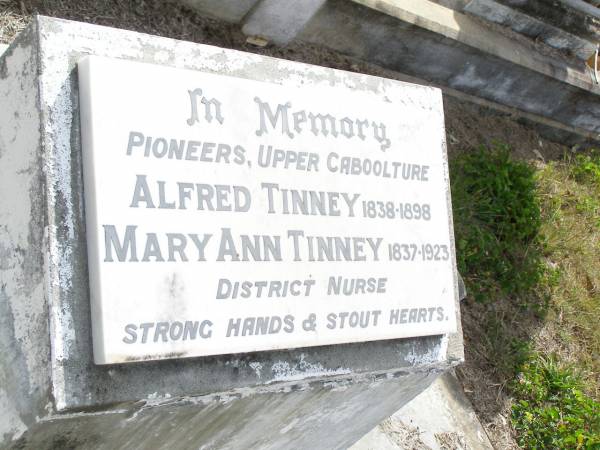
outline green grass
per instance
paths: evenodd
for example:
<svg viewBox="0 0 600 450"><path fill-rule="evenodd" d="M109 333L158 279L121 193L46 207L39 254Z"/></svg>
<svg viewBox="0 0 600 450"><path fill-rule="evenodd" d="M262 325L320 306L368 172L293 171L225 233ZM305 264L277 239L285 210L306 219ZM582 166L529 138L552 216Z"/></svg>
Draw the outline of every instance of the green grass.
<svg viewBox="0 0 600 450"><path fill-rule="evenodd" d="M523 364L520 376L512 384L512 392L518 400L513 404L511 421L518 434L518 444L524 448L537 449L558 449L577 448L596 449L600 448L600 404L584 394L582 380L572 368L561 367L554 357L545 357L538 355L533 355L530 360Z"/></svg>
<svg viewBox="0 0 600 450"><path fill-rule="evenodd" d="M597 187L600 186L600 154L596 152L592 152L591 154L585 155L577 155L572 165L571 172L576 181L582 184L589 184Z"/></svg>
<svg viewBox="0 0 600 450"><path fill-rule="evenodd" d="M450 164L458 267L465 280L471 300L464 304L473 311L465 332L471 333L471 345L476 347L474 355L483 355L487 371L498 378L513 399L512 424L517 434L519 444L525 448L600 448L600 407L598 402L600 390L600 197L600 155L596 153L567 157L563 161L534 165L514 159L507 147L499 145L492 149L483 148L458 155ZM536 333L544 328L544 341L536 340Z"/></svg>
<svg viewBox="0 0 600 450"><path fill-rule="evenodd" d="M541 258L541 245L539 231L541 224L541 213L533 167L512 159L508 148L499 146L492 151L482 148L459 157L451 163L452 177L452 193L454 208L458 268L465 278L468 289L478 301L493 301L509 297L515 299L521 296L527 296L545 274Z"/></svg>

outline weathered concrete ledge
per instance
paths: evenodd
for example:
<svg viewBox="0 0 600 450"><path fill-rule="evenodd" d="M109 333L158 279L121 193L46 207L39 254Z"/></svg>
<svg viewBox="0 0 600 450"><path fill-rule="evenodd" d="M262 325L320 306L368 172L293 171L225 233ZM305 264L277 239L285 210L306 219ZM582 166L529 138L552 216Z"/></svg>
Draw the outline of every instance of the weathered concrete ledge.
<svg viewBox="0 0 600 450"><path fill-rule="evenodd" d="M330 48L389 68L473 95L563 123L581 132L583 136L597 136L600 131L600 89L585 71L558 65L527 50L524 45L514 45L508 38L500 39L465 16L438 10L441 16L425 19L432 12L421 3L410 11L397 7L396 3L383 1L371 4L370 0L361 1L386 12L382 14L370 8L352 3L333 0L320 10L298 38L315 43L326 43Z"/></svg>
<svg viewBox="0 0 600 450"><path fill-rule="evenodd" d="M0 448L189 448L191 442L211 448L345 448L422 391L440 373L463 361L462 332L450 335L238 355L101 366L93 365L86 248L76 63L89 54L147 62L280 83L286 80L324 86L344 80L356 86L368 86L374 79L367 76L108 28L38 16L0 58L0 96L4 99L0 114L0 372Z"/></svg>
<svg viewBox="0 0 600 450"><path fill-rule="evenodd" d="M550 47L564 52L585 61L596 50L596 44L589 39L585 39L567 32L556 26L509 7L493 0L472 0L459 10L492 23L508 28L533 40L542 42Z"/></svg>
<svg viewBox="0 0 600 450"><path fill-rule="evenodd" d="M246 12L239 4L237 20L243 31L280 45L296 40L318 45L438 86L485 100L491 106L498 105L521 111L527 121L540 122L543 134L551 136L568 134L569 142L599 141L600 132L600 89L585 61L596 45L591 39L597 37L595 23L590 22L587 33L574 34L568 22L572 17L582 17L581 12L569 9L562 22L535 1L451 0L356 0L352 2L332 0L323 3L308 20L305 14L300 17L292 7L277 12L277 24L269 20L270 2L255 0ZM185 3L203 13L221 17L220 2L209 0L186 0ZM528 12L541 10L547 12L539 19L529 16ZM252 20L253 27L246 26L247 20ZM555 133L552 129L554 124L559 125ZM256 16L263 13L262 21Z"/></svg>
<svg viewBox="0 0 600 450"><path fill-rule="evenodd" d="M559 0L555 2L549 2L545 0L498 0L503 4L532 16L538 17L542 20L572 34L592 41L597 40L600 32L600 21L598 17L600 13L599 9L590 4L584 5L582 0Z"/></svg>

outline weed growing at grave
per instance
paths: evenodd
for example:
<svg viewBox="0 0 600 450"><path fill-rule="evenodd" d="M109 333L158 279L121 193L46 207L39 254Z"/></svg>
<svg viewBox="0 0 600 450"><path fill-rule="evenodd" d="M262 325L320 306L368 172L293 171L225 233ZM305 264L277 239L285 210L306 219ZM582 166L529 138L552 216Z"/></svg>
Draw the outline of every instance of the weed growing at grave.
<svg viewBox="0 0 600 450"><path fill-rule="evenodd" d="M540 258L541 241L538 234L541 223L539 199L536 192L535 169L526 163L513 160L507 147L499 145L491 150L481 148L474 152L461 155L452 162L452 192L454 208L458 268L465 279L468 289L478 301L490 301L510 297L526 296L545 274Z"/></svg>
<svg viewBox="0 0 600 450"><path fill-rule="evenodd" d="M595 151L588 155L577 155L571 169L571 172L577 182L582 183L589 183L600 187L600 152Z"/></svg>
<svg viewBox="0 0 600 450"><path fill-rule="evenodd" d="M512 383L512 390L518 401L513 405L511 421L518 434L518 442L521 447L534 449L550 448L563 449L571 448L584 449L600 449L600 403L587 396L584 392L581 378L570 368L561 367L553 356L547 357L534 355L523 365L519 378Z"/></svg>

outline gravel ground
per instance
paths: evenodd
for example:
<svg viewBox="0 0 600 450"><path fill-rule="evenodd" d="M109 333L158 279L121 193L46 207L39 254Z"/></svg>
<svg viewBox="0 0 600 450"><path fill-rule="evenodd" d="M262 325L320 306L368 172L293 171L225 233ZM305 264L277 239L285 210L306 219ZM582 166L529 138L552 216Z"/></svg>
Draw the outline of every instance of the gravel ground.
<svg viewBox="0 0 600 450"><path fill-rule="evenodd" d="M334 53L326 49L300 43L292 44L285 48L268 47L260 48L247 44L238 27L203 17L176 3L152 0L92 0L74 1L48 0L0 0L0 43L10 43L16 34L30 21L34 13L126 29L189 41L242 50L292 60L391 78L399 78L396 73ZM525 159L554 159L569 151L567 147L543 139L535 131L517 123L510 115L498 113L451 96L444 96L448 147L450 154L497 142L508 144L516 155ZM498 448L516 448L509 422L509 400L495 377L493 368L473 343L481 336L480 306L470 305L467 312L463 311L463 323L466 346L466 364L458 371L467 393L494 445ZM532 323L519 332L533 334L537 325Z"/></svg>

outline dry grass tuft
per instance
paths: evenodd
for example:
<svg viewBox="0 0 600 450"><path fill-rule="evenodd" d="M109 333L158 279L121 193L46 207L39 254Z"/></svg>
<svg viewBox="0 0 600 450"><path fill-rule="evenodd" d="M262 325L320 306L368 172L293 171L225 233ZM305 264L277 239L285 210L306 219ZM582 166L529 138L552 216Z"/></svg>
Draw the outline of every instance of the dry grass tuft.
<svg viewBox="0 0 600 450"><path fill-rule="evenodd" d="M431 450L431 447L424 443L420 436L422 434L417 427L405 424L401 421L393 418L388 418L382 422L379 426L384 433L391 438L394 443L401 449L420 450Z"/></svg>
<svg viewBox="0 0 600 450"><path fill-rule="evenodd" d="M9 44L20 31L27 25L29 18L28 16L24 15L7 8L9 2L5 0L0 2L0 43Z"/></svg>
<svg viewBox="0 0 600 450"><path fill-rule="evenodd" d="M588 381L589 394L600 400L600 328L597 323L600 318L600 180L580 178L577 174L583 163L600 169L600 156L597 161L571 158L567 161L548 164L540 172L539 181L542 198L543 214L545 218L542 232L547 238L547 259L555 273L552 289L552 302L545 332L544 347L558 353L565 362L576 365Z"/></svg>

